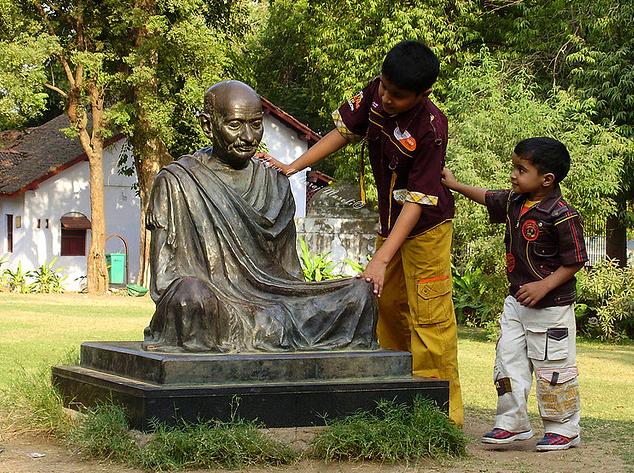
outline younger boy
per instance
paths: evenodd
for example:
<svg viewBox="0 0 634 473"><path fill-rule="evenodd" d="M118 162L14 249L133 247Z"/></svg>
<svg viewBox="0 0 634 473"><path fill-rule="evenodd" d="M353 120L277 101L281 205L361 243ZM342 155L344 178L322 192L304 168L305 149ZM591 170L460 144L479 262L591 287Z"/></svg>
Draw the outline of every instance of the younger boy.
<svg viewBox="0 0 634 473"><path fill-rule="evenodd" d="M412 352L412 374L450 380L449 418L458 426L463 426L463 410L457 364L457 331L451 291L450 252L454 203L451 193L440 183L447 143L447 119L428 97L439 72L439 60L426 45L415 41L403 41L392 48L385 57L380 75L333 113L336 128L291 164L285 165L272 160L273 164L289 175L317 162L351 142L366 139L373 173L377 187L380 227L376 253L361 275L374 286L374 291L379 297L378 341L383 348Z"/></svg>
<svg viewBox="0 0 634 473"><path fill-rule="evenodd" d="M575 296L575 274L587 260L580 217L562 198L558 183L569 173L570 155L563 144L551 138L529 138L518 143L512 155L513 167L510 178L512 190L491 191L459 183L448 168L443 170L443 182L446 186L487 207L491 223L506 223L505 235L507 272L511 294L505 299L504 310L500 320L500 334L496 349L494 380L498 395L497 410L494 428L481 438L484 443L499 444L528 439L533 436L526 405L534 370L537 382L536 394L545 434L536 447L539 451L560 450L577 446L580 442L580 408L576 361L574 300Z"/></svg>

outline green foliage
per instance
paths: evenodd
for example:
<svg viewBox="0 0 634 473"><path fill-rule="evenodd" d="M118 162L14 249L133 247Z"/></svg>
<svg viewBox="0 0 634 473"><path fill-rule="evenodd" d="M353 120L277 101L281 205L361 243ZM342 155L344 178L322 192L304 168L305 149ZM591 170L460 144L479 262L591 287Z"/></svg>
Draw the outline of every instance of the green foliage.
<svg viewBox="0 0 634 473"><path fill-rule="evenodd" d="M8 269L4 270L5 279L10 291L14 292L23 293L30 293L34 291L34 285L28 281L29 275L30 277L30 272L26 271L26 272L22 270L21 262L19 262L15 271Z"/></svg>
<svg viewBox="0 0 634 473"><path fill-rule="evenodd" d="M141 451L130 435L126 413L122 407L112 404L100 404L86 412L82 418L69 433L67 440L69 446L99 459L106 459L136 464L140 461Z"/></svg>
<svg viewBox="0 0 634 473"><path fill-rule="evenodd" d="M194 424L183 423L175 427L167 427L159 425L143 450L141 464L144 468L154 471L161 471L179 469L223 468L238 469L256 465L278 466L288 464L295 460L296 455L293 450L263 433L257 424L235 419L230 422L214 422Z"/></svg>
<svg viewBox="0 0 634 473"><path fill-rule="evenodd" d="M581 329L586 335L604 340L617 340L629 337L634 339L634 284L634 267L619 268L616 262L611 260L601 260L592 269L579 272L577 286L578 292L577 318Z"/></svg>
<svg viewBox="0 0 634 473"><path fill-rule="evenodd" d="M450 119L450 140L448 148L448 164L458 179L469 184L489 189L508 188L511 168L511 153L516 143L529 136L552 136L565 143L571 153L572 163L569 175L562 183L563 196L587 219L603 219L616 209L613 198L619 191L623 152L631 145L619 135L614 127L596 125L591 119L595 114L592 101L582 101L561 90L555 91L545 100L539 97L529 76L517 70L509 70L486 50L482 50L477 61L465 65L449 83L445 105ZM475 265L487 272L504 273L502 253L504 248L502 240L504 225L489 225L486 208L457 195L457 210L454 222L454 248L459 268L472 259L481 260Z"/></svg>
<svg viewBox="0 0 634 473"><path fill-rule="evenodd" d="M3 413L5 426L10 430L16 432L55 436L59 438L64 438L72 428L74 422L64 410L61 396L51 383L50 366L39 362L39 368L30 370L20 367L15 368L11 380L6 389L1 389L0 404L0 409ZM63 364L78 364L78 353L74 350L68 352L64 359Z"/></svg>
<svg viewBox="0 0 634 473"><path fill-rule="evenodd" d="M464 0L420 2L378 0L337 2L330 0L322 2L283 0L270 3L268 20L251 47L245 49L246 63L251 65L248 75L256 78L258 91L275 103L323 133L333 128L330 114L340 103L360 90L370 79L379 74L384 55L394 44L404 39L416 39L426 41L443 58L443 64L452 69L471 53L465 45L477 39L477 34L470 24L477 19L480 8L476 3ZM351 147L321 165L326 172L339 178L353 179L358 169L358 152Z"/></svg>
<svg viewBox="0 0 634 473"><path fill-rule="evenodd" d="M47 94L42 86L46 76L46 59L58 49L55 39L46 34L35 37L30 37L26 35L21 35L12 41L0 41L0 105L0 129L16 128L22 125L28 120L41 114L47 104Z"/></svg>
<svg viewBox="0 0 634 473"><path fill-rule="evenodd" d="M301 253L300 256L300 260L305 280L308 281L315 282L337 278L342 276L335 272L336 263L329 259L329 253L323 254L319 253L315 254L310 251L304 239L300 238L299 240Z"/></svg>
<svg viewBox="0 0 634 473"><path fill-rule="evenodd" d="M8 263L9 259L9 255L3 255L1 256L0 257L0 288L4 286L5 282L6 274L4 270L2 270L2 266L3 266Z"/></svg>
<svg viewBox="0 0 634 473"><path fill-rule="evenodd" d="M456 268L452 268L453 292L453 300L458 323L468 326L481 327L486 327L489 322L495 322L501 311L503 301L506 295L506 279L502 279L502 284L496 284L495 279L485 274L482 269L468 265L461 274Z"/></svg>
<svg viewBox="0 0 634 473"><path fill-rule="evenodd" d="M265 435L256 424L235 419L226 423L221 421L194 424L182 423L174 427L156 424L153 433L148 435L142 446L135 441L129 429L125 411L122 407L112 404L101 404L89 410L68 436L68 445L99 459L106 459L140 466L150 471L170 471L184 469L226 468L235 469L256 465L278 466L290 463L297 457L292 449Z"/></svg>
<svg viewBox="0 0 634 473"><path fill-rule="evenodd" d="M59 268L53 268L58 258L54 257L49 263L45 262L38 268L28 273L34 280L33 285L33 291L39 293L62 293L64 290L62 285L67 276L64 276L59 273Z"/></svg>
<svg viewBox="0 0 634 473"><path fill-rule="evenodd" d="M315 437L312 443L313 455L328 461L338 460L349 461L369 460L380 462L404 462L415 461L428 457L432 458L465 455L467 440L463 432L451 423L446 415L440 411L427 399L417 396L412 407L407 406L390 401L380 401L377 406L376 413L363 412L329 423L326 429Z"/></svg>

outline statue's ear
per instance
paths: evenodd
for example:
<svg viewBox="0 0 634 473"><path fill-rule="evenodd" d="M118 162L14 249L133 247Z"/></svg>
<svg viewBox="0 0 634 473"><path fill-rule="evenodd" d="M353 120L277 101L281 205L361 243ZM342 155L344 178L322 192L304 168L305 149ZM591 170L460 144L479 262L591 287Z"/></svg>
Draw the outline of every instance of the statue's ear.
<svg viewBox="0 0 634 473"><path fill-rule="evenodd" d="M198 115L198 119L201 127L205 135L211 140L213 139L212 124L211 117L207 112L203 112Z"/></svg>

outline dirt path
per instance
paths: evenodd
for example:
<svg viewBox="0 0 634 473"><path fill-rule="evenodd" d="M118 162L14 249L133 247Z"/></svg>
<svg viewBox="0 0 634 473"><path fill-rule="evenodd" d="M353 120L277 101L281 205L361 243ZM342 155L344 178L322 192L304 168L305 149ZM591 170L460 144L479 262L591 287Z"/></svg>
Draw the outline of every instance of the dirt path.
<svg viewBox="0 0 634 473"><path fill-rule="evenodd" d="M467 418L465 431L471 440L468 450L469 454L467 458L446 463L428 461L414 465L384 465L369 463L336 463L326 464L322 462L304 461L292 466L279 468L249 469L249 473L261 473L275 471L290 473L328 473L351 472L368 473L427 472L456 473L460 472L499 473L515 472L560 473L623 472L627 471L623 461L613 452L614 448L606 443L584 438L581 447L561 452L536 453L533 449L541 431L533 439L500 448L492 448L479 443L478 437L490 426L479 418ZM142 470L124 467L118 464L100 463L71 453L64 447L50 440L32 437L0 438L0 449L5 448L0 455L0 473L143 473ZM279 429L276 433L277 437L283 436L287 441L300 449L311 436L311 429ZM38 459L28 455L34 453L46 454Z"/></svg>

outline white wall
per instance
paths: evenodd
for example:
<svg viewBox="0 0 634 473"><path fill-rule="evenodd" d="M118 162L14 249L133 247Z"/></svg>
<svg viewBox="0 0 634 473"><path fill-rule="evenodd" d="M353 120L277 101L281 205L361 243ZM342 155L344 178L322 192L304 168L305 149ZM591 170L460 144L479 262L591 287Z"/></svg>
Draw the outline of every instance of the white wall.
<svg viewBox="0 0 634 473"><path fill-rule="evenodd" d="M14 229L14 250L10 260L10 267L15 268L19 260L25 270L33 269L57 256L56 268L60 268L62 273L67 275L64 286L68 290L78 290L81 283L80 277L86 275L86 256L60 256L61 244L61 217L68 212L80 212L91 219L88 162L82 161L43 182L36 190L26 192L20 199L24 198L24 210L14 210L20 203L14 199L0 198L2 214L13 212L4 209L13 208L14 216L22 215L22 229ZM134 176L130 177L117 175L117 163L124 140L120 141L104 150L104 169L106 236L119 232L128 241L128 280L133 282L138 271L139 247L139 201L131 187L136 180ZM106 252L123 252L123 248L118 239L110 239L106 246ZM87 231L86 254L90 244L90 231ZM4 249L6 250L6 228L3 234ZM37 228L37 219L41 219L41 228ZM49 228L45 228L46 219L49 219ZM7 225L5 215L3 225Z"/></svg>
<svg viewBox="0 0 634 473"><path fill-rule="evenodd" d="M264 130L263 141L266 146L268 153L280 161L285 164L289 164L302 154L308 149L307 143L299 139L296 131L291 129L276 118L269 115L265 115L264 122ZM291 187L296 206L296 210L295 217L304 217L306 214L306 175L308 168L297 173L290 178Z"/></svg>

